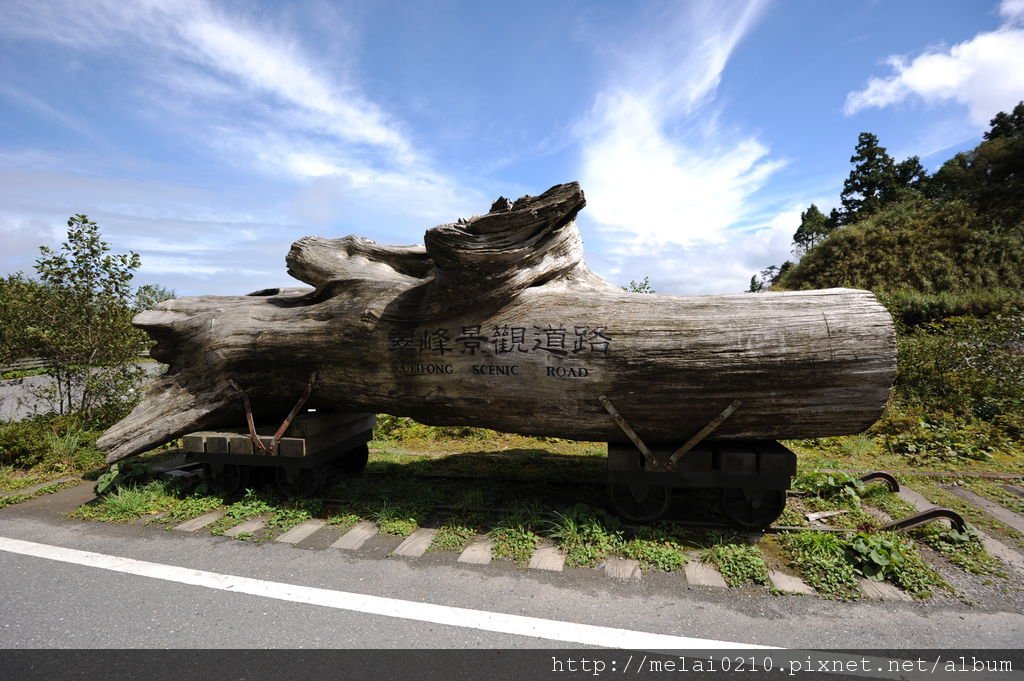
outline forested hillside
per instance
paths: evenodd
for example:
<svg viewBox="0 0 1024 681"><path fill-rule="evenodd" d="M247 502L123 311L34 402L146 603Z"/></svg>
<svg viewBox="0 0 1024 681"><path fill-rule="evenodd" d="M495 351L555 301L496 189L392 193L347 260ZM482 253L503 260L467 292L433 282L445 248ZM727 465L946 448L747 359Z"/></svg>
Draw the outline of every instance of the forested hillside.
<svg viewBox="0 0 1024 681"><path fill-rule="evenodd" d="M839 204L827 217L813 204L804 213L794 235L794 254L800 259L767 268L751 280L751 291L843 287L871 289L891 309L899 329L899 367L896 390L886 417L874 428L892 452L934 461L1005 456L1011 465L1019 465L1024 427L1024 103L1020 103L1009 113L998 113L978 147L950 158L933 176L925 172L916 156L897 163L872 133L861 133Z"/></svg>

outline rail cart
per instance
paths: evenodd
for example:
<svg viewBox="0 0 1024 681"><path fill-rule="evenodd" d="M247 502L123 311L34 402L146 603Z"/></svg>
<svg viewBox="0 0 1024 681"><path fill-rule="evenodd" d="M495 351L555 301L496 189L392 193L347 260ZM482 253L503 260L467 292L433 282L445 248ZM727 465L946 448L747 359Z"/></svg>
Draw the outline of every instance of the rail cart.
<svg viewBox="0 0 1024 681"><path fill-rule="evenodd" d="M709 442L705 438L727 419L741 404L739 400L734 401L718 416L682 445L670 444L647 444L622 416L611 402L603 395L598 399L629 440L623 443L610 442L608 446L608 480L609 502L615 512L626 519L639 522L651 522L668 512L675 489L709 489L718 491L722 513L731 521L745 528L765 528L780 516L785 507L786 497L797 462L795 454L775 440L732 440Z"/></svg>
<svg viewBox="0 0 1024 681"><path fill-rule="evenodd" d="M183 443L187 461L202 464L208 484L220 493L231 494L245 487L254 471L265 470L272 472L276 486L284 496L299 498L314 496L323 488L331 469L350 474L361 472L368 462L368 446L376 420L375 414L347 413L306 413L285 424L276 431L250 423L250 429L203 431L184 436Z"/></svg>

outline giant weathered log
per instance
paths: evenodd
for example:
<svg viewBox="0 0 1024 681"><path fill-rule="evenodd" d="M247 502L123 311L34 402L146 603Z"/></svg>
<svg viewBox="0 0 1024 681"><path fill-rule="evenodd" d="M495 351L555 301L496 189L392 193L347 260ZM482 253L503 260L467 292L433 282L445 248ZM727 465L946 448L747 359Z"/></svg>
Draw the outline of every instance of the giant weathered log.
<svg viewBox="0 0 1024 681"><path fill-rule="evenodd" d="M872 424L885 406L895 371L895 337L891 318L870 292L844 289L696 297L631 294L604 282L586 267L574 218L586 201L577 183L570 183L512 202L499 198L488 214L427 230L424 247L386 247L354 236L333 240L307 236L295 243L287 257L288 272L315 288L261 291L247 296L185 298L164 302L133 320L157 342L151 355L169 366L130 415L110 429L99 441L111 462L146 450L188 432L243 424L241 402L230 381L247 389L259 418L272 421L287 413L313 373L318 375L309 407L406 415L429 424L481 426L505 431L582 440L625 441L625 436L598 399L604 394L647 442L684 442L737 399L742 405L711 435L711 439L777 439L858 433Z"/></svg>

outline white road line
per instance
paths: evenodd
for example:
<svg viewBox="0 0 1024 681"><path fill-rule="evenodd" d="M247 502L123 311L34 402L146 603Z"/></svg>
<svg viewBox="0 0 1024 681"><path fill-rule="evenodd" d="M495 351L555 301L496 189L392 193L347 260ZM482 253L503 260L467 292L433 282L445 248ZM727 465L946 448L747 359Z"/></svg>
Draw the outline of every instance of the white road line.
<svg viewBox="0 0 1024 681"><path fill-rule="evenodd" d="M735 642L667 635L418 602L310 587L199 570L8 538L0 537L0 550L12 553L194 586L363 613L577 644L641 650L728 649L765 649L770 647Z"/></svg>

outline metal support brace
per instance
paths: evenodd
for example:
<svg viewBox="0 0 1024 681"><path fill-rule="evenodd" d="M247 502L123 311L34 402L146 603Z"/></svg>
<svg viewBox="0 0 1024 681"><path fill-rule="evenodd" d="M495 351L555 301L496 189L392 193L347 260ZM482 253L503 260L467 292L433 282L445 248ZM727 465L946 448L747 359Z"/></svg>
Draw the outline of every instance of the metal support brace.
<svg viewBox="0 0 1024 681"><path fill-rule="evenodd" d="M612 418L620 428L634 444L643 455L651 470L661 468L655 456L635 431L618 411L606 396L600 395L598 399Z"/></svg>
<svg viewBox="0 0 1024 681"><path fill-rule="evenodd" d="M716 417L672 454L666 463L666 469L670 470L674 468L680 458L707 437L710 433L716 429L738 409L742 402L737 399L731 403Z"/></svg>
<svg viewBox="0 0 1024 681"><path fill-rule="evenodd" d="M281 440L295 418L310 396L318 374L314 371L310 376L304 392L272 437L271 444L267 447L256 431L250 400L246 392L232 379L228 380L229 385L240 394L243 402L249 434L255 450L265 455L273 454Z"/></svg>
<svg viewBox="0 0 1024 681"><path fill-rule="evenodd" d="M605 395L600 395L598 399L612 418L643 455L651 470L661 469L672 470L682 456L698 444L717 428L742 405L740 400L735 400L729 405L716 417L672 454L662 467L654 454Z"/></svg>

